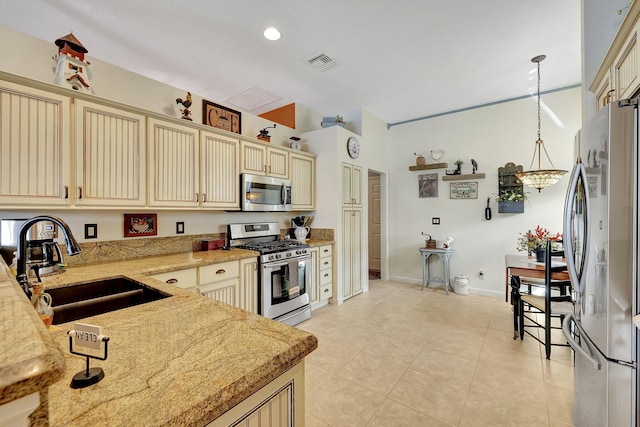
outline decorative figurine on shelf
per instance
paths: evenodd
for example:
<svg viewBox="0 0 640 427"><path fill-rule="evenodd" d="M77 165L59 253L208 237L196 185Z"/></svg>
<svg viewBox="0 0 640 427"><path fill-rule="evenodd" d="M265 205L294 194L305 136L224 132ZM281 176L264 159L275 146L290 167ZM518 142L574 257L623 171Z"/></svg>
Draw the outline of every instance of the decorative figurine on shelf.
<svg viewBox="0 0 640 427"><path fill-rule="evenodd" d="M190 92L187 92L187 95L185 99L180 98L176 98L176 104L180 104L184 106L185 108L180 110L182 113L182 119L192 121L192 120L191 116L190 118L191 112L189 109L192 104L192 97Z"/></svg>
<svg viewBox="0 0 640 427"><path fill-rule="evenodd" d="M432 159L436 161L440 160L444 155L444 150L431 150L430 153Z"/></svg>
<svg viewBox="0 0 640 427"><path fill-rule="evenodd" d="M475 174L477 170L478 166L477 162L473 159L471 159L472 169L472 174Z"/></svg>
<svg viewBox="0 0 640 427"><path fill-rule="evenodd" d="M55 45L58 46L58 54L52 57L57 63L54 80L55 84L69 88L84 93L92 93L89 82L87 70L90 63L84 60L84 54L89 52L72 33L55 40Z"/></svg>
<svg viewBox="0 0 640 427"><path fill-rule="evenodd" d="M415 156L417 156L416 159L416 165L418 166L425 165L425 159L423 155L422 154L414 153Z"/></svg>
<svg viewBox="0 0 640 427"><path fill-rule="evenodd" d="M446 176L447 175L460 175L461 173L461 167L463 163L463 162L460 158L453 163L456 165L456 168L453 172L445 171Z"/></svg>
<svg viewBox="0 0 640 427"><path fill-rule="evenodd" d="M276 124L272 124L274 125L270 127L266 127L259 131L259 133L257 136L258 139L266 142L270 142L271 135L270 137L269 132L267 129L274 128L276 128Z"/></svg>

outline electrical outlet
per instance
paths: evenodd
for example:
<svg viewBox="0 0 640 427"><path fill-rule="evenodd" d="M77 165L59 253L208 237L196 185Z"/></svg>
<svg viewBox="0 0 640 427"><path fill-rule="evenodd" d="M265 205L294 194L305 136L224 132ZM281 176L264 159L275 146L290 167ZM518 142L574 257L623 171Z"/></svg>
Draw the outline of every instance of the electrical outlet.
<svg viewBox="0 0 640 427"><path fill-rule="evenodd" d="M97 224L84 224L84 238L87 239L96 239L97 237Z"/></svg>
<svg viewBox="0 0 640 427"><path fill-rule="evenodd" d="M438 217L432 217L432 225L440 225L440 218Z"/></svg>
<svg viewBox="0 0 640 427"><path fill-rule="evenodd" d="M176 222L176 234L184 234L185 230L185 227L184 222Z"/></svg>

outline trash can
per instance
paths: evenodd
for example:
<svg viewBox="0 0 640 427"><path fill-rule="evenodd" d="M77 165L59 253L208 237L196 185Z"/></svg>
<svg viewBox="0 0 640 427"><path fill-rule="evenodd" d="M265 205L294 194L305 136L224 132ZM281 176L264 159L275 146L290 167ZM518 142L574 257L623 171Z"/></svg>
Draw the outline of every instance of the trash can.
<svg viewBox="0 0 640 427"><path fill-rule="evenodd" d="M469 278L463 275L459 275L454 278L454 289L455 293L465 295L469 293Z"/></svg>

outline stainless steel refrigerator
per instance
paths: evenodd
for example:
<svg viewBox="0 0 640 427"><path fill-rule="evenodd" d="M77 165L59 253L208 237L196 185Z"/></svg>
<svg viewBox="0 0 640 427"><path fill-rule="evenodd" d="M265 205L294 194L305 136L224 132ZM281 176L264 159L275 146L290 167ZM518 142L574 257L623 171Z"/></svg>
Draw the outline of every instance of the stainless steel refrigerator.
<svg viewBox="0 0 640 427"><path fill-rule="evenodd" d="M638 314L638 198L637 171L638 111L637 100L614 102L601 110L583 126L576 136L577 165L573 169L565 201L564 226L565 255L574 293L574 314L566 317L563 323L564 334L575 351L574 387L575 393L573 418L575 426L620 427L638 425L638 370L636 366L638 351L638 330L633 323L633 317Z"/></svg>

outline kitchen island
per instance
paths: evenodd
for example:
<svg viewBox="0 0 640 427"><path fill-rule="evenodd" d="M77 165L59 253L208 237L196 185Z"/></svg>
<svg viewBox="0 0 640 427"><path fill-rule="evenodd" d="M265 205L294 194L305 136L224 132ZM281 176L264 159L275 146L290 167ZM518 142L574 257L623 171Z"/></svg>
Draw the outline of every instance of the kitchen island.
<svg viewBox="0 0 640 427"><path fill-rule="evenodd" d="M19 309L29 320L28 336L0 337L0 346L10 353L1 357L0 374L5 373L6 365L19 366L32 359L31 351L45 354L40 381L33 381L33 370L21 372L23 378L11 383L0 382L0 395L13 390L15 398L48 388L48 393L41 393L41 400L48 400L48 414L40 407L37 419L53 426L104 425L204 426L278 379L290 373L297 379L289 381L297 397L289 416L304 419L304 401L303 358L317 347L317 339L309 333L166 284L148 276L157 273L255 256L250 250L197 252L70 268L62 274L45 278L45 287L56 287L105 278L124 276L171 295L164 299L88 318L84 322L102 326L102 333L110 337L108 360L102 361L92 360L91 366L103 367L106 376L101 382L83 389L71 389L69 385L73 376L85 368L84 358L70 354L66 331L74 328L72 323L57 325L48 332L26 300L12 277L0 284L13 289L15 301L24 300ZM24 348L14 348L21 340L33 342L33 349L22 355ZM30 382L38 383L27 389L22 385Z"/></svg>

